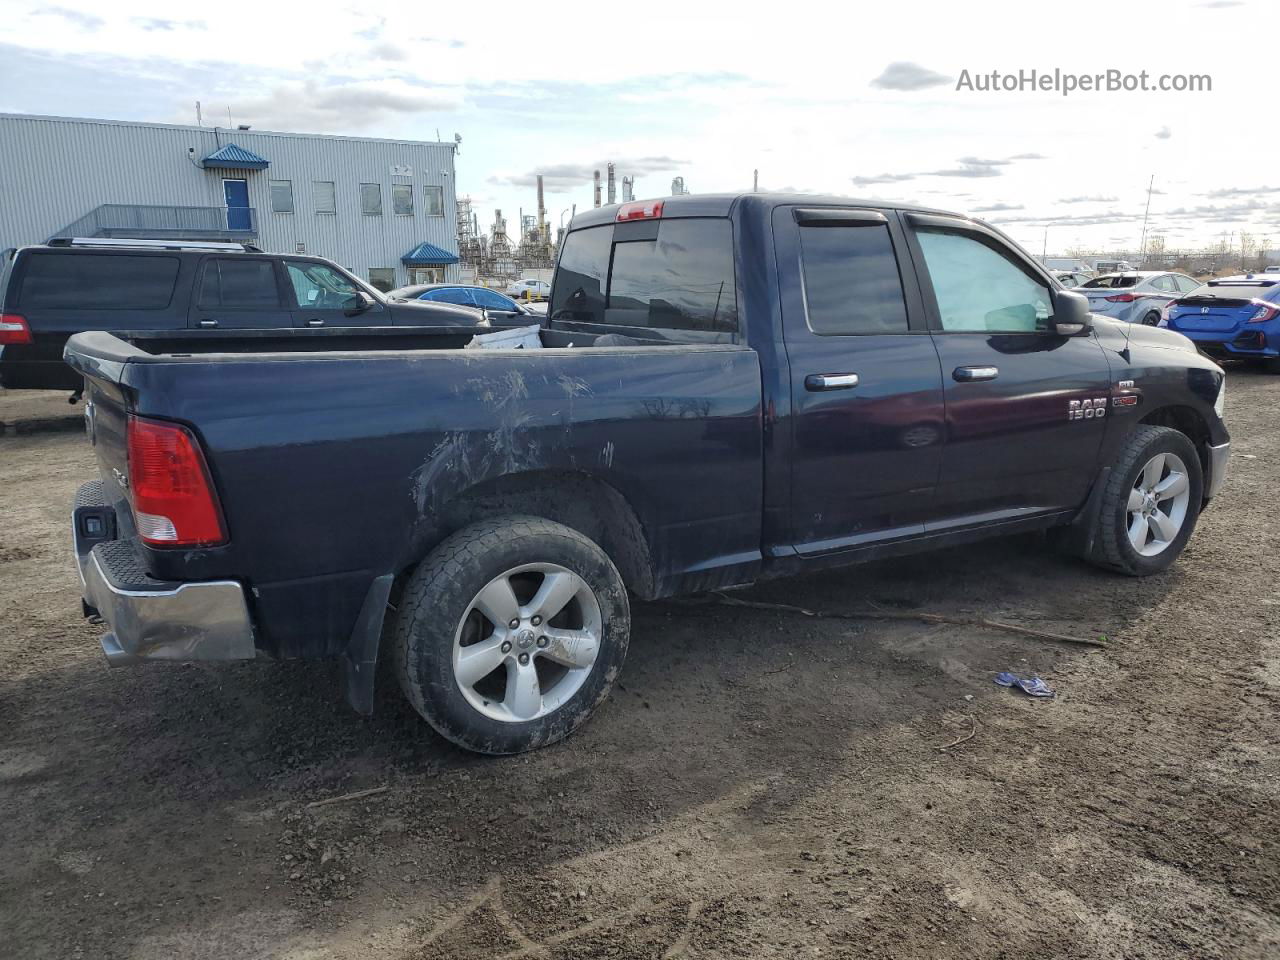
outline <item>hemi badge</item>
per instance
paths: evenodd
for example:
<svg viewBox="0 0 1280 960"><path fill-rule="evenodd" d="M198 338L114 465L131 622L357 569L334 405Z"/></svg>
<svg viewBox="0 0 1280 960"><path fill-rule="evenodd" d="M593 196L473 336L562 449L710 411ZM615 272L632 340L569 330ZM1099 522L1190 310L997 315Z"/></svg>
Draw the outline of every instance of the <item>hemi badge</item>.
<svg viewBox="0 0 1280 960"><path fill-rule="evenodd" d="M1119 407L1136 406L1139 401L1139 397L1135 395L1118 396L1113 398L1113 406Z"/></svg>

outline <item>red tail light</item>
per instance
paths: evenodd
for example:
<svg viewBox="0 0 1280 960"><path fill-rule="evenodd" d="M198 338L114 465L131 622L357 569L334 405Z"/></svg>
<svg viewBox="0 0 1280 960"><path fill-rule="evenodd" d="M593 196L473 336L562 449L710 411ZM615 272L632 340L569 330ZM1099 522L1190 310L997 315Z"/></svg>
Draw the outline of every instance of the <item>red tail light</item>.
<svg viewBox="0 0 1280 960"><path fill-rule="evenodd" d="M129 485L136 527L142 540L151 546L173 547L210 546L225 542L227 537L207 467L196 438L185 427L130 416L127 431Z"/></svg>
<svg viewBox="0 0 1280 960"><path fill-rule="evenodd" d="M1271 321L1280 315L1280 307L1261 301L1256 300L1253 302L1257 305L1257 309L1254 314L1250 316L1246 322L1253 323L1263 323Z"/></svg>
<svg viewBox="0 0 1280 960"><path fill-rule="evenodd" d="M616 215L616 221L621 222L644 219L654 219L662 217L663 200L652 200L650 201L635 201L623 204Z"/></svg>
<svg viewBox="0 0 1280 960"><path fill-rule="evenodd" d="M16 314L1 314L0 319L0 345L32 344L32 336L26 320L23 316Z"/></svg>
<svg viewBox="0 0 1280 960"><path fill-rule="evenodd" d="M1132 293L1123 293L1105 297L1105 301L1116 303L1130 303L1141 298Z"/></svg>

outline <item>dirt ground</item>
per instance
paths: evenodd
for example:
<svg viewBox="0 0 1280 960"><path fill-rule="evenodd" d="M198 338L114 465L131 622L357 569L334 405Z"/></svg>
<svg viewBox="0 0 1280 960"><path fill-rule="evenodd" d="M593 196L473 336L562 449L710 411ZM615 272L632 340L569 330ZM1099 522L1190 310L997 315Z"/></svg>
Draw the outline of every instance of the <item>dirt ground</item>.
<svg viewBox="0 0 1280 960"><path fill-rule="evenodd" d="M842 612L882 608L985 616L1112 643L1105 651L967 628L900 622L817 621L771 611L673 603L637 604L629 663L610 701L570 740L527 756L490 760L460 753L438 738L385 683L371 721L342 705L333 664L259 664L108 669L80 608L66 525L74 488L92 475L89 448L77 432L0 438L0 956L38 958L358 958L923 957L1258 958L1280 956L1280 591L1275 584L1280 505L1280 379L1244 369L1230 373L1228 411L1235 453L1229 485L1171 573L1141 582L1112 576L1050 553L1030 537L760 586L744 596ZM1038 702L991 683L1003 669L1040 672L1059 694ZM378 787L366 798L314 807L311 802Z"/></svg>

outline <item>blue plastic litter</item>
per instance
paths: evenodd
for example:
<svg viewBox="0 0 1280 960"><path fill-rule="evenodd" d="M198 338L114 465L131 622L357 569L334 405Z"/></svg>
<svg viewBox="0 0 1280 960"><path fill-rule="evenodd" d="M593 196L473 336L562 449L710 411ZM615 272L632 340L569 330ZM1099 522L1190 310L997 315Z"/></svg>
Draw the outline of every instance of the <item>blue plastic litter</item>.
<svg viewBox="0 0 1280 960"><path fill-rule="evenodd" d="M1002 672L995 675L994 682L999 685L1007 687L1017 687L1030 696L1040 698L1049 698L1055 695L1053 690L1038 676L1021 677L1010 672Z"/></svg>

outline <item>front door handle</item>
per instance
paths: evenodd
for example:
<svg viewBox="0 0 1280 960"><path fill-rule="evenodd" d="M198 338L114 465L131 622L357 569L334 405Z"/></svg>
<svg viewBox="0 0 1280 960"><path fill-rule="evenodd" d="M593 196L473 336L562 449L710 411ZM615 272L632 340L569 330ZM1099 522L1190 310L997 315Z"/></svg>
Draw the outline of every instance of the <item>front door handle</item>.
<svg viewBox="0 0 1280 960"><path fill-rule="evenodd" d="M198 321L201 328L216 328L218 325L218 321L211 319L203 319Z"/></svg>
<svg viewBox="0 0 1280 960"><path fill-rule="evenodd" d="M319 327L324 325L324 319L313 318L306 321L308 327Z"/></svg>
<svg viewBox="0 0 1280 960"><path fill-rule="evenodd" d="M954 381L963 382L989 381L997 378L999 373L998 368L994 366L963 366L956 368L953 372Z"/></svg>
<svg viewBox="0 0 1280 960"><path fill-rule="evenodd" d="M853 388L859 384L859 376L854 373L839 373L837 374L811 374L805 377L805 388L810 391L824 391Z"/></svg>

